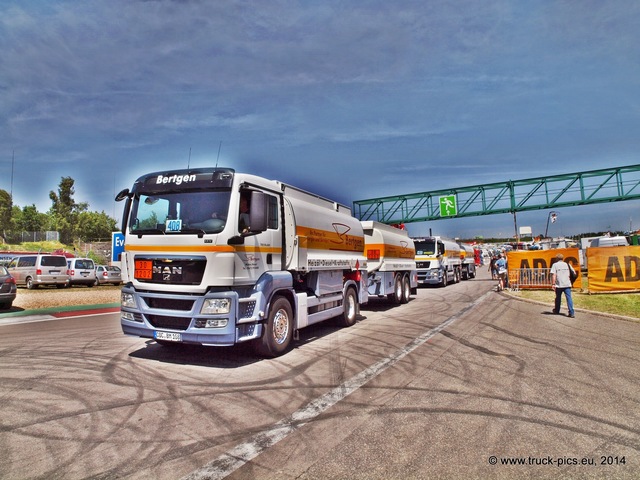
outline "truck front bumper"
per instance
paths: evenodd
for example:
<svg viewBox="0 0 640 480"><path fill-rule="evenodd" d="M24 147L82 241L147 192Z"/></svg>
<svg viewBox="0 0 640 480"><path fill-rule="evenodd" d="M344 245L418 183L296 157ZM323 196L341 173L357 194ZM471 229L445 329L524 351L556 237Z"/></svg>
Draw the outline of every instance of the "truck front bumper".
<svg viewBox="0 0 640 480"><path fill-rule="evenodd" d="M122 296L128 300L121 305L121 326L124 334L147 338L152 338L164 343L170 342L217 346L228 346L258 338L262 335L261 312L264 308L264 300L259 293L249 298L239 300L237 292L221 292L209 293L201 296L145 292L139 292L129 286L122 289ZM217 314L202 314L202 306L206 299L222 299L229 299L229 311Z"/></svg>

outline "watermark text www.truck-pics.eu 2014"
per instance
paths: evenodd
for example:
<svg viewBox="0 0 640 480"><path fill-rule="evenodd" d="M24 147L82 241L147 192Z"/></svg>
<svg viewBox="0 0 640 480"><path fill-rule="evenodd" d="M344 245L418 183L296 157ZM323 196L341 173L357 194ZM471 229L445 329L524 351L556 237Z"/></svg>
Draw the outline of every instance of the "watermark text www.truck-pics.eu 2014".
<svg viewBox="0 0 640 480"><path fill-rule="evenodd" d="M352 216L350 208L319 196L279 182L220 168L199 168L153 173L140 177L130 189L123 190L115 199L125 201L122 230L125 235L125 250L121 257L124 285L122 290L121 325L125 334L155 339L160 344L188 343L212 346L227 346L250 341L260 356L276 356L286 352L300 329L331 318L338 318L343 327L355 324L361 305L367 303L370 297L388 297L396 303L406 303L417 288L414 244L405 231L374 222L361 222Z"/></svg>

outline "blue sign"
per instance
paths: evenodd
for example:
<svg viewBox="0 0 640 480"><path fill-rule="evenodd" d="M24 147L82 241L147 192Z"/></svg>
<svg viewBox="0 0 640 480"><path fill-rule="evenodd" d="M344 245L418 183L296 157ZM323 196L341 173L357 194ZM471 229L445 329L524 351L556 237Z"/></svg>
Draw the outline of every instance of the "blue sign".
<svg viewBox="0 0 640 480"><path fill-rule="evenodd" d="M120 262L120 255L124 252L125 246L125 236L120 232L112 232L112 262Z"/></svg>
<svg viewBox="0 0 640 480"><path fill-rule="evenodd" d="M182 220L166 220L165 231L172 232L180 232L182 228Z"/></svg>

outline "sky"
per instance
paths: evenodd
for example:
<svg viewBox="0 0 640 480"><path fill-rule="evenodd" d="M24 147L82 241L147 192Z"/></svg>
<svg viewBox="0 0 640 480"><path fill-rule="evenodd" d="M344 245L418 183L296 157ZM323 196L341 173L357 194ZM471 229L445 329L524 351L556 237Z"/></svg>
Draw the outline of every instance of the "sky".
<svg viewBox="0 0 640 480"><path fill-rule="evenodd" d="M35 205L43 213L51 207L49 191L57 191L62 176L75 179L75 200L120 220L122 205L113 201L115 194L145 173L174 168L221 166L280 180L351 206L356 200L640 164L640 2L633 0L502 1L274 0L270 1L136 0L1 0L0 13L0 188L12 193L15 206ZM549 228L549 236L640 228L640 200L558 209L558 221ZM406 224L411 235L437 234L465 238L516 235L512 214ZM534 233L544 232L549 211L518 213L518 226L531 226Z"/></svg>

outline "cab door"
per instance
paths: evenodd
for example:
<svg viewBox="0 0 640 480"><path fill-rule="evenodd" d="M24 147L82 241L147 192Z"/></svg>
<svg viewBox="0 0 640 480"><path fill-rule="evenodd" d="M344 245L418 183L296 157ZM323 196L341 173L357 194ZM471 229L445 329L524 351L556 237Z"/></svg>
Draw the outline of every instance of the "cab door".
<svg viewBox="0 0 640 480"><path fill-rule="evenodd" d="M266 271L280 270L282 266L282 232L280 218L280 200L278 196L272 193L252 188L250 192L240 192L241 199L249 197L248 212L245 211L244 200L239 205L238 228L244 230L247 220L243 215L248 215L250 228L244 232L239 232L243 237L243 242L235 247L236 252L235 271L236 280L240 283L253 283ZM257 230L253 227L260 222L266 228ZM258 213L256 209L262 210ZM260 221L255 220L260 217Z"/></svg>

